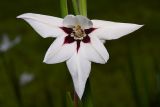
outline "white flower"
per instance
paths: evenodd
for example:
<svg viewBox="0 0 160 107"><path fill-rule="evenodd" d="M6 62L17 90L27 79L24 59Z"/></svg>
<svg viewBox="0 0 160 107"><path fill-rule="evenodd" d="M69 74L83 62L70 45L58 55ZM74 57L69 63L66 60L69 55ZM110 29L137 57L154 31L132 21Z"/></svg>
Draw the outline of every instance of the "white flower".
<svg viewBox="0 0 160 107"><path fill-rule="evenodd" d="M21 18L28 22L41 36L45 38L48 37L55 37L56 39L51 45L48 50L45 56L44 61L45 63L50 64L60 63L61 62L66 61L69 70L73 80L75 89L80 99L81 99L82 96L84 91L86 82L91 70L91 62L105 64L109 58L109 55L102 42L106 40L117 39L134 31L143 26L141 25L126 23L119 23L107 21L97 20L90 20L86 17L79 15L75 16L71 15L67 15L64 19L55 17L37 14L29 13L28 13L21 15L17 18Z"/></svg>
<svg viewBox="0 0 160 107"><path fill-rule="evenodd" d="M21 74L20 77L20 81L19 82L21 86L23 86L27 84L33 80L34 79L34 75L26 72L25 72Z"/></svg>
<svg viewBox="0 0 160 107"><path fill-rule="evenodd" d="M2 40L0 46L0 52L6 52L7 51L14 46L20 42L21 39L18 35L14 40L10 40L7 34L5 34L2 36Z"/></svg>

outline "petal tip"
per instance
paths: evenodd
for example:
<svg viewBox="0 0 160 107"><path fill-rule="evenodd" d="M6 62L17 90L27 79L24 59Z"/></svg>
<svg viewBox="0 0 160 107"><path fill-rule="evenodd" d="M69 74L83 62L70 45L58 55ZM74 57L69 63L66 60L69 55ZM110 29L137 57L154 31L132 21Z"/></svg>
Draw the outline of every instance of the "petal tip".
<svg viewBox="0 0 160 107"><path fill-rule="evenodd" d="M109 58L109 54L108 54L106 59L105 60L104 64L106 64L108 62Z"/></svg>
<svg viewBox="0 0 160 107"><path fill-rule="evenodd" d="M51 64L52 63L48 63L50 62L45 58L44 57L43 63L47 64Z"/></svg>
<svg viewBox="0 0 160 107"><path fill-rule="evenodd" d="M83 93L78 93L77 91L77 94L80 100L82 99L83 95Z"/></svg>
<svg viewBox="0 0 160 107"><path fill-rule="evenodd" d="M43 63L46 63L46 60L44 58Z"/></svg>
<svg viewBox="0 0 160 107"><path fill-rule="evenodd" d="M18 16L15 18L19 18L17 19L22 18L23 14Z"/></svg>
<svg viewBox="0 0 160 107"><path fill-rule="evenodd" d="M26 13L22 14L16 17L17 18L21 18L22 19L27 18L27 17L32 15L32 13Z"/></svg>
<svg viewBox="0 0 160 107"><path fill-rule="evenodd" d="M132 29L133 27L133 31L135 31L139 29L145 25L133 24Z"/></svg>
<svg viewBox="0 0 160 107"><path fill-rule="evenodd" d="M138 29L144 26L145 25L137 25L137 27Z"/></svg>
<svg viewBox="0 0 160 107"><path fill-rule="evenodd" d="M16 17L17 18L22 18L28 13L23 13L25 14L22 14Z"/></svg>
<svg viewBox="0 0 160 107"><path fill-rule="evenodd" d="M78 95L79 99L81 100L82 99L82 95Z"/></svg>

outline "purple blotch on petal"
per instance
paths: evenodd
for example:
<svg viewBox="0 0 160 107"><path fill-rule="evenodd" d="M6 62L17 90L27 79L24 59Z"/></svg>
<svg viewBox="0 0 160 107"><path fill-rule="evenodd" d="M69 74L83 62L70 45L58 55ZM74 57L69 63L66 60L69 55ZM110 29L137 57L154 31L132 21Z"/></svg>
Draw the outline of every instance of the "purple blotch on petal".
<svg viewBox="0 0 160 107"><path fill-rule="evenodd" d="M64 27L60 27L65 33L70 34L73 32L73 29L71 28Z"/></svg>
<svg viewBox="0 0 160 107"><path fill-rule="evenodd" d="M78 54L78 49L79 51L81 41L79 40L75 41L77 42L77 52Z"/></svg>
<svg viewBox="0 0 160 107"><path fill-rule="evenodd" d="M64 44L74 43L73 42L75 41L74 38L69 35L67 36L66 36L64 40Z"/></svg>
<svg viewBox="0 0 160 107"><path fill-rule="evenodd" d="M85 36L82 41L85 43L90 43L90 38L87 34L86 38Z"/></svg>
<svg viewBox="0 0 160 107"><path fill-rule="evenodd" d="M88 28L90 29L86 29L84 30L86 34L89 34L98 28Z"/></svg>

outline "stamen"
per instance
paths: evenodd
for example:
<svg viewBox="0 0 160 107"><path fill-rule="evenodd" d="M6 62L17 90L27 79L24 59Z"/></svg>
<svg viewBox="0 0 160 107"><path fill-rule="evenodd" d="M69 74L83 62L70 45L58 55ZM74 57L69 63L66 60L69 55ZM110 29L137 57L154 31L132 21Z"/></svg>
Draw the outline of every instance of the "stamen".
<svg viewBox="0 0 160 107"><path fill-rule="evenodd" d="M75 40L83 40L83 39L86 35L84 31L81 27L82 26L78 25L73 28L73 32L72 32L71 36L73 36Z"/></svg>

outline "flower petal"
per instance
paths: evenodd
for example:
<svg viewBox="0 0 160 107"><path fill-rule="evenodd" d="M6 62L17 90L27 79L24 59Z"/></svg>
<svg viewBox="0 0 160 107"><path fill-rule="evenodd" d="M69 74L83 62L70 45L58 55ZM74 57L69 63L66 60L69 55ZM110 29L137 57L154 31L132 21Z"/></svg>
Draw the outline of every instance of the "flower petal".
<svg viewBox="0 0 160 107"><path fill-rule="evenodd" d="M79 15L76 16L76 17L78 21L78 24L84 29L88 29L93 27L93 24L91 20L90 20L86 17Z"/></svg>
<svg viewBox="0 0 160 107"><path fill-rule="evenodd" d="M88 43L83 43L82 41L81 46L81 48L83 48L86 56L86 60L87 58L88 60L93 62L98 63L104 64L106 62L99 52L94 48L92 44Z"/></svg>
<svg viewBox="0 0 160 107"><path fill-rule="evenodd" d="M83 50L81 50L81 47L78 54L76 53L67 61L67 65L73 80L74 86L77 93L80 99L82 98L84 91L86 82L89 76L91 69L91 62L86 59L85 59Z"/></svg>
<svg viewBox="0 0 160 107"><path fill-rule="evenodd" d="M75 42L68 44L63 44L64 42L64 37L60 36L62 37L58 37L51 45L48 50L46 54L43 62L44 62L48 64L53 64L62 62L67 60L73 56L73 55L76 51L76 42Z"/></svg>
<svg viewBox="0 0 160 107"><path fill-rule="evenodd" d="M39 14L27 13L25 14L23 14L17 17L17 18L21 18L28 22L36 31L38 34L45 38L48 37L57 37L61 35L64 35L65 34L62 29L58 28L62 26L63 19L55 17L43 15Z"/></svg>
<svg viewBox="0 0 160 107"><path fill-rule="evenodd" d="M98 56L94 58L92 57L95 57L90 55L90 57L89 54L93 54L88 51L87 50L88 54L87 52L88 55L88 58L90 58L91 61L91 58L93 62L100 63L104 63L108 61L109 57L109 55L105 47L101 41L95 36L96 37L90 37L91 39L91 44L94 49L97 53L94 52L94 55ZM99 55L96 55L97 54ZM99 58L100 57L102 58Z"/></svg>
<svg viewBox="0 0 160 107"><path fill-rule="evenodd" d="M100 40L104 45L106 42L106 40L102 40L104 39Z"/></svg>
<svg viewBox="0 0 160 107"><path fill-rule="evenodd" d="M78 22L77 18L73 15L68 15L64 18L63 22L63 26L66 27L73 28L76 24L77 26Z"/></svg>
<svg viewBox="0 0 160 107"><path fill-rule="evenodd" d="M133 32L138 29L142 27L143 25L134 24L128 23L119 23L107 21L97 20L92 20L93 24L94 29L95 28L99 28L97 29L90 34L90 35L94 36L98 36L98 38L106 40L117 39L123 36Z"/></svg>

